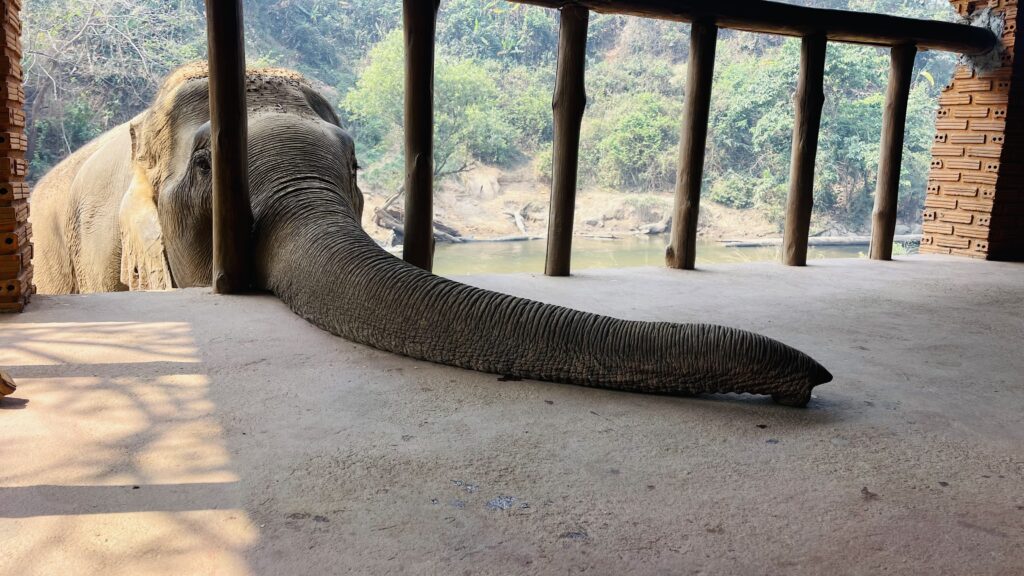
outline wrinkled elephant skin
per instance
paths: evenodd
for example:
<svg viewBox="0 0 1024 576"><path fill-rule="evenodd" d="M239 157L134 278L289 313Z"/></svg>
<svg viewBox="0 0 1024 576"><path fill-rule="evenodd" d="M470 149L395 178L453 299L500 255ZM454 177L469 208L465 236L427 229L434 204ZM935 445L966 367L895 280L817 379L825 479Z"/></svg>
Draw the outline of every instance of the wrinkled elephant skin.
<svg viewBox="0 0 1024 576"><path fill-rule="evenodd" d="M684 395L723 392L766 393L785 405L806 405L813 387L831 380L829 372L807 355L774 340L747 331L711 325L627 321L568 309L467 286L412 267L381 249L361 228L362 196L357 186L354 146L329 105L298 73L263 68L248 73L250 191L254 215L256 287L274 292L297 313L323 329L353 341L416 358L486 372L620 390ZM63 293L206 286L211 280L211 184L208 86L205 64L192 64L176 71L165 83L151 108L76 152L42 179L33 196L37 284L41 292Z"/></svg>

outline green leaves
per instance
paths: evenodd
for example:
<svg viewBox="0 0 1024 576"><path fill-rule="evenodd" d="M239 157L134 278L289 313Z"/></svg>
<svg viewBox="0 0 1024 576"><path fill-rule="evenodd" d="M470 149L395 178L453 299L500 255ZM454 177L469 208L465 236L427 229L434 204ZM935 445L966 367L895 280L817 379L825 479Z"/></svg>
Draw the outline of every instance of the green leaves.
<svg viewBox="0 0 1024 576"><path fill-rule="evenodd" d="M550 93L541 87L540 73L521 67L503 68L493 62L458 56L439 45L435 65L435 173L442 174L479 162L506 166L530 156L542 142L550 142L551 133ZM354 87L342 100L343 115L353 131L360 150L381 158L400 152L404 99L404 50L401 30L394 30L373 47ZM374 176L367 174L369 184L375 184Z"/></svg>

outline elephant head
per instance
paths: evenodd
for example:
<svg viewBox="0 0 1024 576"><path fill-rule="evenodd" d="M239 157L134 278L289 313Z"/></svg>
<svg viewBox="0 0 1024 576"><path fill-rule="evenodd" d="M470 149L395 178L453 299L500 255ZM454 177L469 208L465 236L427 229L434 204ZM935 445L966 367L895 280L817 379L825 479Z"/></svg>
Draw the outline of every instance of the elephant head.
<svg viewBox="0 0 1024 576"><path fill-rule="evenodd" d="M250 195L254 214L255 278L256 287L273 292L298 314L322 328L347 339L411 357L481 371L544 380L633 391L678 394L741 392L772 395L779 403L806 405L813 387L831 380L829 372L807 355L774 340L747 331L711 325L628 321L582 312L467 286L415 268L381 249L361 228L362 195L357 185L357 166L353 142L328 104L299 74L281 70L250 70L248 77ZM178 287L209 285L211 273L211 184L208 85L205 65L193 65L177 71L165 84L152 107L132 123L133 188L140 199L153 198L157 217L148 220L160 230L130 235L160 239L164 258L134 258L127 274L136 278L166 276Z"/></svg>

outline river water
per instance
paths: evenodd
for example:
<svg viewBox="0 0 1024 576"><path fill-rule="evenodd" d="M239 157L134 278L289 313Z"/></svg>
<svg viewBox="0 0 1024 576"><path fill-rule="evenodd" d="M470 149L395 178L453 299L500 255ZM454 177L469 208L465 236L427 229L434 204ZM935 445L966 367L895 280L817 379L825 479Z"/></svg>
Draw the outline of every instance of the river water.
<svg viewBox="0 0 1024 576"><path fill-rule="evenodd" d="M515 273L522 272L543 273L546 247L546 240L531 240L511 242L476 242L461 244L436 244L433 272L444 275ZM572 270L645 266L663 266L668 236L638 236L606 240L577 237L573 239ZM716 242L700 242L697 248L697 264L728 263L780 260L780 247L740 248L727 248ZM819 247L810 246L807 259L826 258L855 258L867 254L867 246Z"/></svg>

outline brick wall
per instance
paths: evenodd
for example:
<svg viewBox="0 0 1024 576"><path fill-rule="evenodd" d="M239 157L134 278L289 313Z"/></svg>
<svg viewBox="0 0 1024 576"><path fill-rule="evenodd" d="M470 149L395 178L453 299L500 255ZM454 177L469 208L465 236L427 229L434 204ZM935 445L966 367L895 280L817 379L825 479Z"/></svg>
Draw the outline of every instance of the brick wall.
<svg viewBox="0 0 1024 576"><path fill-rule="evenodd" d="M28 187L24 181L27 171L26 151L28 142L25 133L24 94L22 86L20 0L0 0L0 19L3 25L0 29L0 47L4 51L0 57L0 98L3 108L0 112L0 312L21 311L32 294L31 229L28 219Z"/></svg>
<svg viewBox="0 0 1024 576"><path fill-rule="evenodd" d="M921 251L993 259L1024 259L1024 238L1021 233L1024 220L1024 168L1020 155L1024 150L1024 114L1020 82L1020 59L1016 57L1017 0L951 0L959 14L966 16L977 10L991 8L1005 15L1003 42L1005 49L1001 68L988 72L978 72L967 66L958 66L953 79L940 95L935 138L925 206Z"/></svg>

